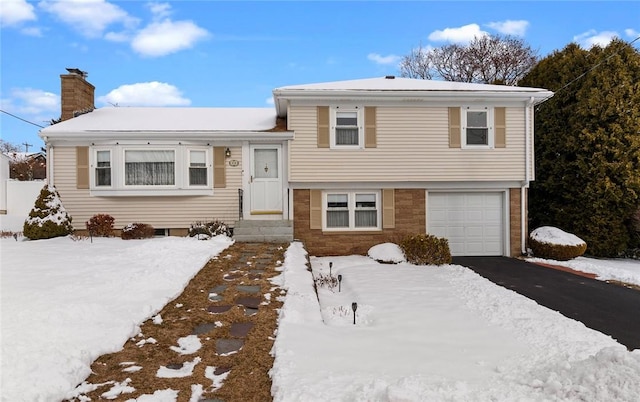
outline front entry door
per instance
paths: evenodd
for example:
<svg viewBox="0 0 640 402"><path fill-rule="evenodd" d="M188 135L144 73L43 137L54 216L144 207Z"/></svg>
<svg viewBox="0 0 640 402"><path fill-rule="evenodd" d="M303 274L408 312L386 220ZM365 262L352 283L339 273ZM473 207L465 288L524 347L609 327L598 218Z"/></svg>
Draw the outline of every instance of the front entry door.
<svg viewBox="0 0 640 402"><path fill-rule="evenodd" d="M282 178L281 145L253 145L251 148L251 204L250 213L253 215L263 215L282 214L283 205L282 198Z"/></svg>

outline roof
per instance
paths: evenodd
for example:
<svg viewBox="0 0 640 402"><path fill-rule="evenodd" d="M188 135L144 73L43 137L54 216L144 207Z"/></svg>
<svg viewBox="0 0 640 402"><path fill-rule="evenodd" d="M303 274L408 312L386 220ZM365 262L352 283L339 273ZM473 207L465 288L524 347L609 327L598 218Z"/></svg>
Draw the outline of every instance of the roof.
<svg viewBox="0 0 640 402"><path fill-rule="evenodd" d="M530 92L547 91L543 89L535 88L471 83L444 81L404 78L391 76L383 77L364 79L319 83L288 86L278 88L274 91L387 91L484 91L507 92Z"/></svg>
<svg viewBox="0 0 640 402"><path fill-rule="evenodd" d="M273 131L283 131L277 129L277 117L274 108L219 108L197 107L105 107L47 127L41 130L39 135L44 138L51 139L59 139L91 137L100 138L124 138L146 138L150 136L168 137L175 138L177 134L182 138L194 138L206 136L215 137L214 133L247 133Z"/></svg>
<svg viewBox="0 0 640 402"><path fill-rule="evenodd" d="M368 98L414 100L438 100L472 98L476 100L498 99L527 100L533 97L536 103L553 96L553 92L540 88L510 86L416 79L387 76L383 77L309 84L288 86L276 88L273 92L279 117L286 112L286 105L289 100L302 98L313 99L323 98L327 99L346 98Z"/></svg>
<svg viewBox="0 0 640 402"><path fill-rule="evenodd" d="M104 107L40 130L50 135L58 132L95 131L220 131L262 131L271 129L276 126L276 115L273 108L221 108L187 107L182 108L166 107Z"/></svg>

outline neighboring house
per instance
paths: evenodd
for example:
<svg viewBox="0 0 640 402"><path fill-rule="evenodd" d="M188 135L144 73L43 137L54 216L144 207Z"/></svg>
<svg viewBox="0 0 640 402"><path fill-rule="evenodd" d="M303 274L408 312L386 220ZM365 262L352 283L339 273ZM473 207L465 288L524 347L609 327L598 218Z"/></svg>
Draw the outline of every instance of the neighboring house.
<svg viewBox="0 0 640 402"><path fill-rule="evenodd" d="M190 223L218 218L234 226L247 221L293 221L293 237L303 241L312 255L364 253L374 244L397 240L405 234L429 233L448 238L453 255L520 255L525 248L527 233L526 201L528 184L534 179L533 146L533 105L554 94L544 89L406 79L390 77L282 87L274 90L275 109L177 108L102 108L40 130L48 149L49 181L55 184L76 226L98 212L114 215L118 229L133 221L148 223L171 234L184 234ZM63 76L63 120L67 81L90 95L70 109L87 111L93 107L93 86L74 70Z"/></svg>
<svg viewBox="0 0 640 402"><path fill-rule="evenodd" d="M12 152L7 155L11 158L10 167L10 178L22 181L41 180L46 179L46 154L43 152Z"/></svg>

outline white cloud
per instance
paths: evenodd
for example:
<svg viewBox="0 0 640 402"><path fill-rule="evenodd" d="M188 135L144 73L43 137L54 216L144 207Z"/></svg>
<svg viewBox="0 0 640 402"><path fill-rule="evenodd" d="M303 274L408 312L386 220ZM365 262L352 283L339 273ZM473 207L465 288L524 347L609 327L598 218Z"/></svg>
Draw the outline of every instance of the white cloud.
<svg viewBox="0 0 640 402"><path fill-rule="evenodd" d="M138 32L131 44L134 51L144 56L154 57L163 56L193 47L196 42L209 36L207 31L199 27L190 21L181 21L173 22L169 20L152 23L142 30Z"/></svg>
<svg viewBox="0 0 640 402"><path fill-rule="evenodd" d="M606 47L614 38L619 36L617 32L613 31L606 31L598 32L593 29L578 35L574 36L573 40L584 48L588 49L596 45L602 47Z"/></svg>
<svg viewBox="0 0 640 402"><path fill-rule="evenodd" d="M392 55L383 56L377 53L371 53L367 56L368 60L369 60L374 62L378 64L386 65L391 64L396 64L400 61L401 57L396 55L390 54Z"/></svg>
<svg viewBox="0 0 640 402"><path fill-rule="evenodd" d="M127 12L116 5L103 0L43 0L38 4L42 9L54 15L60 20L81 32L84 36L91 37L100 37L109 25L120 23L128 28L134 27L138 22L138 20L128 15Z"/></svg>
<svg viewBox="0 0 640 402"><path fill-rule="evenodd" d="M170 84L154 81L120 86L103 96L96 99L103 104L109 104L121 106L187 106L191 104L190 100L184 97L179 89Z"/></svg>
<svg viewBox="0 0 640 402"><path fill-rule="evenodd" d="M502 34L509 35L520 36L524 36L527 29L529 25L529 22L525 20L504 20L506 21L491 22L486 25Z"/></svg>
<svg viewBox="0 0 640 402"><path fill-rule="evenodd" d="M634 39L640 36L640 32L630 28L631 29L625 29L624 31L627 36L632 39Z"/></svg>
<svg viewBox="0 0 640 402"><path fill-rule="evenodd" d="M275 104L274 99L273 97L269 97L267 98L266 98L265 102L267 102L265 103L269 105L273 105Z"/></svg>
<svg viewBox="0 0 640 402"><path fill-rule="evenodd" d="M11 91L11 103L13 106L12 110L22 114L35 115L41 114L47 112L59 112L60 108L60 100L58 95L38 89L26 88L17 88L12 90Z"/></svg>
<svg viewBox="0 0 640 402"><path fill-rule="evenodd" d="M153 15L155 21L157 21L161 19L168 18L172 13L171 9L171 5L167 3L149 3L147 5Z"/></svg>
<svg viewBox="0 0 640 402"><path fill-rule="evenodd" d="M457 28L446 28L443 30L437 30L431 33L427 38L431 41L441 41L459 43L467 43L475 37L479 37L487 35L488 33L481 30L478 24L473 23Z"/></svg>
<svg viewBox="0 0 640 402"><path fill-rule="evenodd" d="M42 37L44 35L43 34L40 28L36 27L27 27L20 30L21 33L28 36L38 37Z"/></svg>
<svg viewBox="0 0 640 402"><path fill-rule="evenodd" d="M29 4L26 0L16 0L10 1L4 0L0 0L0 26L15 26L25 22L37 20L33 5Z"/></svg>

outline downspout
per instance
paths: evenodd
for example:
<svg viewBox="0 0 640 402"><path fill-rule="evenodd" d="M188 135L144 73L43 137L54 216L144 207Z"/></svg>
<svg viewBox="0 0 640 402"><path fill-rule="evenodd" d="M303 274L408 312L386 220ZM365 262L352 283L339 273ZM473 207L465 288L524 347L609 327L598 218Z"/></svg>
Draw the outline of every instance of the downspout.
<svg viewBox="0 0 640 402"><path fill-rule="evenodd" d="M45 136L46 152L47 150L46 157L47 168L46 171L46 184L54 187L54 168L53 170L54 162L53 164L54 158L54 148L51 144L47 142L48 138Z"/></svg>
<svg viewBox="0 0 640 402"><path fill-rule="evenodd" d="M531 140L533 137L533 128L531 124L531 109L534 102L534 97L531 97L529 101L526 102L525 115L525 179L521 187L521 196L520 200L521 206L521 249L522 255L526 255L527 252L526 247L526 239L528 235L526 232L526 209L525 205L526 189L528 188L530 180L530 160Z"/></svg>

